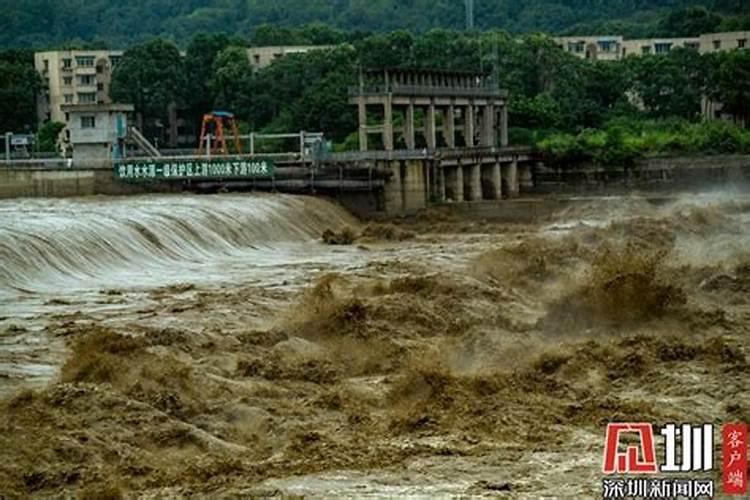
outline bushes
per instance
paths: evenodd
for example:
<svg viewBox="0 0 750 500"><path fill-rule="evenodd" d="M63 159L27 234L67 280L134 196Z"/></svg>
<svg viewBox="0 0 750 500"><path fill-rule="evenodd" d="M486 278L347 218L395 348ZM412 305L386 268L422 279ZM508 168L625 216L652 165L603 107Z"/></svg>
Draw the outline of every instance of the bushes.
<svg viewBox="0 0 750 500"><path fill-rule="evenodd" d="M693 123L679 120L645 121L619 119L608 123L604 130L585 130L577 134L557 133L537 142L537 148L544 154L551 165L563 166L583 162L589 162L605 166L630 166L640 157L674 153L684 154L701 153L715 154L726 153L750 153L750 131L725 122L709 122Z"/></svg>
<svg viewBox="0 0 750 500"><path fill-rule="evenodd" d="M55 152L57 149L57 144L58 136L65 126L63 123L48 121L41 125L38 132L37 138L39 150L43 152Z"/></svg>

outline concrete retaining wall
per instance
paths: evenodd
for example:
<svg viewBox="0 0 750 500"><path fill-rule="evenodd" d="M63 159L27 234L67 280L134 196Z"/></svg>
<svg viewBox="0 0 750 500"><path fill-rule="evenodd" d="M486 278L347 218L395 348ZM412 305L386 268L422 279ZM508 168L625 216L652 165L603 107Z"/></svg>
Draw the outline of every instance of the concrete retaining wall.
<svg viewBox="0 0 750 500"><path fill-rule="evenodd" d="M636 190L654 191L677 190L693 190L714 187L750 187L750 155L714 155L716 156L653 158L641 161L633 168L604 168L585 165L562 169L553 169L538 165L534 170L533 188L526 187L525 191L535 193L615 193Z"/></svg>
<svg viewBox="0 0 750 500"><path fill-rule="evenodd" d="M148 185L127 184L116 182L111 169L86 169L54 170L34 168L0 168L0 198L33 197L62 197L98 195L121 195L154 192L168 192L175 191L179 187L162 184Z"/></svg>

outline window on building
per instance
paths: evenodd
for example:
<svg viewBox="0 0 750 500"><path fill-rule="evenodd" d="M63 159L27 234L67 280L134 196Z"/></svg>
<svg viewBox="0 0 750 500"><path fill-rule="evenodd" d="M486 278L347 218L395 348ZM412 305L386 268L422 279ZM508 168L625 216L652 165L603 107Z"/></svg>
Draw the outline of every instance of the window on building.
<svg viewBox="0 0 750 500"><path fill-rule="evenodd" d="M44 66L44 71L48 71L49 69L49 60L45 59L43 62Z"/></svg>
<svg viewBox="0 0 750 500"><path fill-rule="evenodd" d="M72 85L73 80L71 76L67 76L63 77L63 83L65 86L69 86Z"/></svg>
<svg viewBox="0 0 750 500"><path fill-rule="evenodd" d="M94 67L95 60L95 56L77 56L75 57L76 61L76 66L81 67Z"/></svg>
<svg viewBox="0 0 750 500"><path fill-rule="evenodd" d="M113 68L120 62L121 56L111 56L110 59L110 68Z"/></svg>
<svg viewBox="0 0 750 500"><path fill-rule="evenodd" d="M585 48L585 43L584 41L580 41L578 42L569 42L568 47L569 52L580 53L584 52Z"/></svg>
<svg viewBox="0 0 750 500"><path fill-rule="evenodd" d="M102 91L104 90L104 84L102 83L97 83L97 90L101 92Z"/></svg>
<svg viewBox="0 0 750 500"><path fill-rule="evenodd" d="M738 43L738 48L746 48L747 43L747 39L739 39L737 43Z"/></svg>
<svg viewBox="0 0 750 500"><path fill-rule="evenodd" d="M78 103L80 104L95 103L96 101L96 93L79 93L78 96Z"/></svg>
<svg viewBox="0 0 750 500"><path fill-rule="evenodd" d="M254 57L255 64L259 65L260 63L260 56L259 54L255 54Z"/></svg>
<svg viewBox="0 0 750 500"><path fill-rule="evenodd" d="M72 66L72 59L68 58L65 58L61 61L63 61L63 68L66 69L70 69Z"/></svg>
<svg viewBox="0 0 750 500"><path fill-rule="evenodd" d="M598 42L598 47L601 52L614 52L616 48L617 45L615 41L609 40L601 40L599 41Z"/></svg>
<svg viewBox="0 0 750 500"><path fill-rule="evenodd" d="M698 50L699 48L699 43L697 42L686 42L684 45L685 48L694 50Z"/></svg>
<svg viewBox="0 0 750 500"><path fill-rule="evenodd" d="M93 116L81 116L81 128L95 128L96 126L95 117Z"/></svg>
<svg viewBox="0 0 750 500"><path fill-rule="evenodd" d="M714 40L713 42L713 46L714 50L720 50L721 48L721 41L719 40Z"/></svg>
<svg viewBox="0 0 750 500"><path fill-rule="evenodd" d="M668 53L671 49L672 47L672 43L656 43L654 46L655 53L660 54Z"/></svg>
<svg viewBox="0 0 750 500"><path fill-rule="evenodd" d="M641 51L642 49L642 54L650 54L651 52L651 47L650 45L648 46L642 46Z"/></svg>
<svg viewBox="0 0 750 500"><path fill-rule="evenodd" d="M91 86L96 84L95 76L93 75L78 75L78 81L79 85Z"/></svg>
<svg viewBox="0 0 750 500"><path fill-rule="evenodd" d="M65 94L64 97L64 103L68 104L72 104L74 99L74 95L72 94Z"/></svg>

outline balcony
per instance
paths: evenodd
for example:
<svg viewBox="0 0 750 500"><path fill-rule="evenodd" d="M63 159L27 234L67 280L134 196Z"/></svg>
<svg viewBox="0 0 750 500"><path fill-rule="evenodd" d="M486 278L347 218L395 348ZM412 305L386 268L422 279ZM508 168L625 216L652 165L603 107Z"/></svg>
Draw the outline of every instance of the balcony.
<svg viewBox="0 0 750 500"><path fill-rule="evenodd" d="M98 90L96 82L89 84L84 84L78 83L75 88L77 92L84 93L94 93L98 92Z"/></svg>

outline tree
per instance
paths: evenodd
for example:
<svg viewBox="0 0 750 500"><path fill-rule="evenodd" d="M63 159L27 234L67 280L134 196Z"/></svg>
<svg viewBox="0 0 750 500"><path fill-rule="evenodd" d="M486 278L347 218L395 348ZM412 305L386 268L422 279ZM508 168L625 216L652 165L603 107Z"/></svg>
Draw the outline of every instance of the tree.
<svg viewBox="0 0 750 500"><path fill-rule="evenodd" d="M56 152L57 148L57 141L61 131L66 127L64 123L48 121L40 126L37 136L37 144L40 152Z"/></svg>
<svg viewBox="0 0 750 500"><path fill-rule="evenodd" d="M253 76L251 89L252 101L248 119L256 129L265 128L285 131L302 129L323 131L337 139L342 139L356 126L352 108L348 102L347 87L356 84L357 66L357 54L351 46L343 45L331 50L314 51L304 54L294 54L287 56L260 70Z"/></svg>
<svg viewBox="0 0 750 500"><path fill-rule="evenodd" d="M36 99L41 89L41 80L33 65L33 52L12 50L0 53L0 134L7 132L30 132L34 127L36 120Z"/></svg>
<svg viewBox="0 0 750 500"><path fill-rule="evenodd" d="M165 127L169 120L169 106L181 103L184 93L186 78L183 62L177 47L170 42L158 39L132 46L127 50L113 72L111 88L111 98L117 102L134 104L139 128L143 129L146 124L150 136L164 136L158 129Z"/></svg>
<svg viewBox="0 0 750 500"><path fill-rule="evenodd" d="M703 59L693 50L687 49L676 49L665 55L652 55L626 58L626 64L632 75L631 96L641 102L647 113L651 116L661 118L673 116L688 119L695 119L700 113L700 103L705 91L705 76Z"/></svg>
<svg viewBox="0 0 750 500"><path fill-rule="evenodd" d="M239 117L248 120L252 98L251 92L253 73L244 48L234 46L230 46L221 51L217 56L213 64L212 75L208 82L209 95L213 96L213 106L235 112Z"/></svg>
<svg viewBox="0 0 750 500"><path fill-rule="evenodd" d="M551 129L558 128L561 124L561 113L559 105L550 95L545 93L531 98L520 96L513 97L509 104L510 122L515 127Z"/></svg>
<svg viewBox="0 0 750 500"><path fill-rule="evenodd" d="M225 34L219 33L217 34L198 34L193 38L188 46L185 61L185 65L189 70L186 82L185 102L192 121L196 127L200 124L203 114L212 110L216 96L209 86L211 80L214 76L214 64L220 52L234 42Z"/></svg>
<svg viewBox="0 0 750 500"><path fill-rule="evenodd" d="M686 37L697 36L707 33L712 33L717 31L722 21L722 17L715 13L710 12L704 7L687 7L689 8L675 10L671 11L658 25L658 31L661 36L680 37Z"/></svg>
<svg viewBox="0 0 750 500"><path fill-rule="evenodd" d="M750 52L743 50L735 50L720 55L718 69L718 80L717 84L719 101L723 104L725 111L730 113L747 125L750 121Z"/></svg>
<svg viewBox="0 0 750 500"><path fill-rule="evenodd" d="M405 31L396 31L386 35L379 34L366 37L355 42L355 47L357 51L360 63L364 68L375 67L381 67L411 65L413 62L412 49L413 51L414 38L411 34Z"/></svg>
<svg viewBox="0 0 750 500"><path fill-rule="evenodd" d="M309 39L304 38L299 31L284 27L269 24L263 25L257 27L251 39L251 45L257 47L291 45L306 45L311 43Z"/></svg>
<svg viewBox="0 0 750 500"><path fill-rule="evenodd" d="M167 36L185 45L196 33L221 31L244 36L254 32L255 45L270 45L303 43L330 44L342 41L335 30L353 30L384 33L405 28L414 33L424 33L434 29L463 30L464 12L460 0L278 0L274 2L255 0L142 0L127 2L108 0L25 0L21 2L4 2L0 43L0 47L52 47L77 38L83 43L100 40L114 47L157 36ZM737 29L747 22L747 0L595 0L542 0L526 1L494 0L476 3L476 20L478 29L506 29L516 34L537 32L620 33L632 37L685 33L692 34L715 26L719 14L725 16L722 21L739 20L722 26ZM675 6L695 5L700 8L681 9L659 24L660 19ZM657 33L661 25L671 33ZM313 28L295 29L313 23Z"/></svg>

